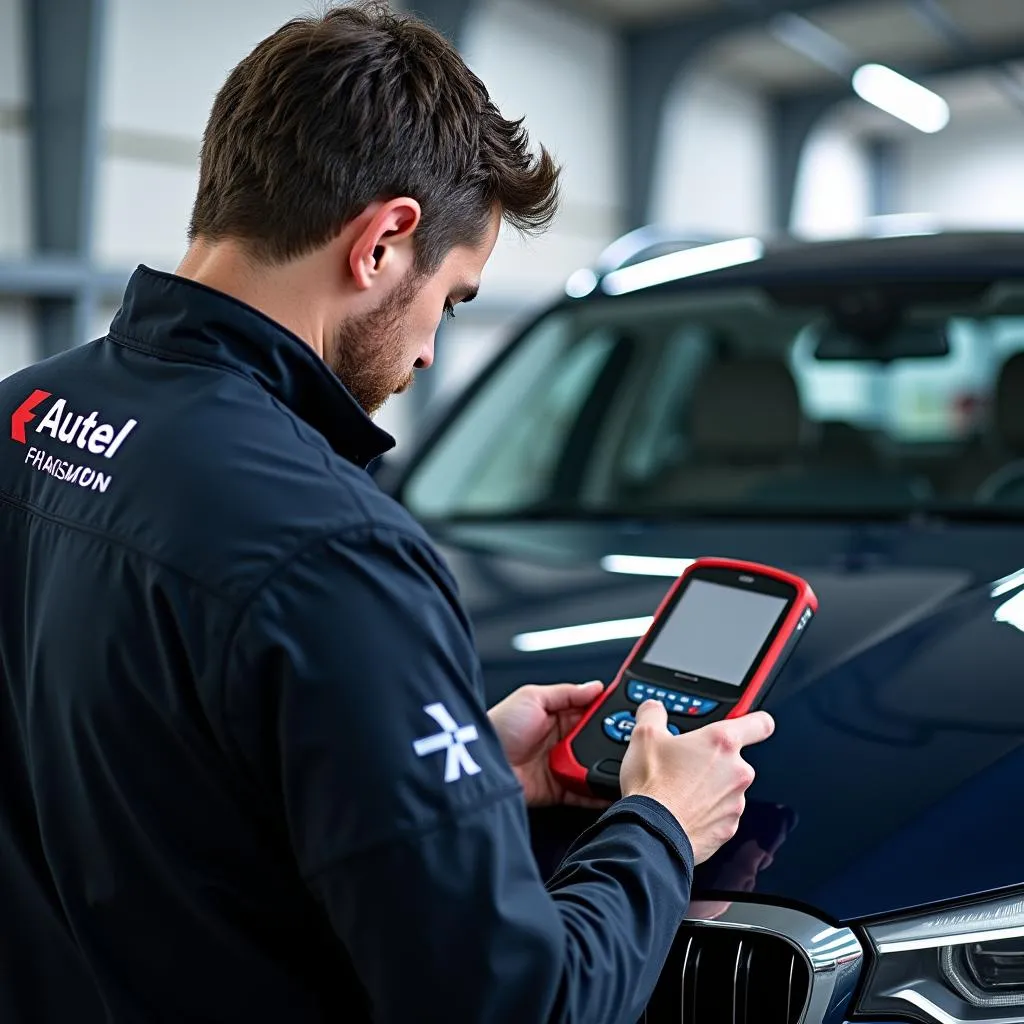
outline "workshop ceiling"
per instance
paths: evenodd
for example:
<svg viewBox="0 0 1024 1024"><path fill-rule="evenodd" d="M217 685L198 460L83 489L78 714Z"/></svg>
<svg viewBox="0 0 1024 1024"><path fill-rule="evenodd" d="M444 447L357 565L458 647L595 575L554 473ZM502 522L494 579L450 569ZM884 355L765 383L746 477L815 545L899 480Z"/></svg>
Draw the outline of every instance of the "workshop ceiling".
<svg viewBox="0 0 1024 1024"><path fill-rule="evenodd" d="M572 4L576 9L588 11L596 16L624 23L646 21L683 14L700 14L722 10L728 3L723 4L721 0L575 0Z"/></svg>
<svg viewBox="0 0 1024 1024"><path fill-rule="evenodd" d="M1024 58L1024 0L838 0L810 6L801 15L848 50L854 64L875 61L897 67L940 60L952 54L958 45L983 50L993 48L1004 50L1018 41ZM563 5L628 29L670 20L678 22L730 15L755 19L754 23L723 36L708 50L707 59L715 68L733 79L769 91L810 89L835 83L837 73L780 41L770 32L771 18L757 19L758 9L784 9L784 5L771 0L562 0ZM951 39L939 24L921 11L929 4L960 39Z"/></svg>

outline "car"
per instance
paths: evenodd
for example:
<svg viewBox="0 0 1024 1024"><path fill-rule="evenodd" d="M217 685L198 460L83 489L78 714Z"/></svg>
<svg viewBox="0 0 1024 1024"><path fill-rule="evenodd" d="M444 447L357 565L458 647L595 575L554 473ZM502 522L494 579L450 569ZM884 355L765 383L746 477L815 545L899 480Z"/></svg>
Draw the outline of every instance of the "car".
<svg viewBox="0 0 1024 1024"><path fill-rule="evenodd" d="M573 274L565 294L522 329L401 460L387 458L375 475L423 523L449 560L472 618L491 704L521 684L612 678L672 581L695 556L726 556L777 565L809 580L821 609L768 698L777 733L748 754L757 774L737 836L695 873L692 904L645 1020L762 1024L851 1020L936 1022L1024 1020L1024 663L1024 235L1009 232L941 233L824 241L745 238L687 244L643 237L611 264ZM531 814L535 849L546 873L596 812L556 807Z"/></svg>

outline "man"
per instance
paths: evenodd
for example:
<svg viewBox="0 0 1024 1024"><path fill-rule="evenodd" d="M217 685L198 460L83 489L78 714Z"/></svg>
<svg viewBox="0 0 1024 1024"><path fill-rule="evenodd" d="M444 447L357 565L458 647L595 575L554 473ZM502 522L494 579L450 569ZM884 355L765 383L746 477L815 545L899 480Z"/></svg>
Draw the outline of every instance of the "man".
<svg viewBox="0 0 1024 1024"><path fill-rule="evenodd" d="M486 713L471 631L451 577L422 530L376 487L364 467L393 443L368 416L430 363L439 316L475 294L502 219L528 231L545 227L555 210L557 171L547 153L532 157L521 124L504 120L451 46L426 26L367 5L288 23L236 67L216 99L205 136L188 252L175 275L138 268L107 337L25 370L0 384L0 404L11 425L0 452L0 855L0 1020L43 1022L457 1022L632 1021L644 1007L687 905L692 868L734 833L752 775L739 750L772 731L764 714L672 738L661 705L643 706L621 778L626 795L583 835L545 886L530 852L525 807L565 798L547 768L547 753L601 686L525 687Z"/></svg>

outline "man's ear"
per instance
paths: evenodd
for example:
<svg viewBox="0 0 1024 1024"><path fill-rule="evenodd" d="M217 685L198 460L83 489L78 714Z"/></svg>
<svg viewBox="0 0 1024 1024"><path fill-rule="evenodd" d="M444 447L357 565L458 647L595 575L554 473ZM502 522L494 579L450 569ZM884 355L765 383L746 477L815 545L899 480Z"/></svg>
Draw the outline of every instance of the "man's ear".
<svg viewBox="0 0 1024 1024"><path fill-rule="evenodd" d="M412 268L413 254L412 237L421 219L421 208L417 201L409 197L398 197L369 210L361 219L349 253L349 265L356 288L366 290L383 277L403 277Z"/></svg>

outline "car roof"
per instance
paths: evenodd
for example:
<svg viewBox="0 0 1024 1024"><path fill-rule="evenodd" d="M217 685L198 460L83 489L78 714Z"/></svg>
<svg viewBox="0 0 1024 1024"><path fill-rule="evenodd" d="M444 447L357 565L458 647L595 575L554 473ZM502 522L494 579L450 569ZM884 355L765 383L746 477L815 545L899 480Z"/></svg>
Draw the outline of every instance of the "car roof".
<svg viewBox="0 0 1024 1024"><path fill-rule="evenodd" d="M965 269L965 263L991 265L993 261L1007 261L1024 270L1024 232L991 232L947 232L930 234L801 242L792 240L780 242L766 241L763 266L773 272L781 268L796 270L828 267L845 268L852 266L904 266L922 261L932 268Z"/></svg>
<svg viewBox="0 0 1024 1024"><path fill-rule="evenodd" d="M650 288L695 288L723 284L793 283L828 280L934 276L963 278L993 275L1024 275L1024 231L954 231L821 240L800 240L792 238L766 238L754 240L762 246L760 258L734 266L667 280L635 290L646 291ZM614 265L606 261L598 270L598 279L625 267L635 267L653 259L720 241L711 239L692 240L649 237L647 245L639 245ZM594 288L596 299L602 289Z"/></svg>

